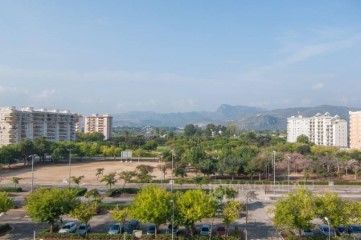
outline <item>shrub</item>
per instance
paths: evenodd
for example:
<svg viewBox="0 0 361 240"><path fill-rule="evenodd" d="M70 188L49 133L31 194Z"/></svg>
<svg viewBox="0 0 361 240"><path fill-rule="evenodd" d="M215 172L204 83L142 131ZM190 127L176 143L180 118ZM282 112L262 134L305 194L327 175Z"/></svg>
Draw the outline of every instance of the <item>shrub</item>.
<svg viewBox="0 0 361 240"><path fill-rule="evenodd" d="M21 192L23 191L21 187L15 187L17 188L13 187L0 187L0 192Z"/></svg>
<svg viewBox="0 0 361 240"><path fill-rule="evenodd" d="M72 189L76 191L77 192L77 196L80 197L81 196L85 196L83 195L87 192L87 188L72 187L69 189Z"/></svg>

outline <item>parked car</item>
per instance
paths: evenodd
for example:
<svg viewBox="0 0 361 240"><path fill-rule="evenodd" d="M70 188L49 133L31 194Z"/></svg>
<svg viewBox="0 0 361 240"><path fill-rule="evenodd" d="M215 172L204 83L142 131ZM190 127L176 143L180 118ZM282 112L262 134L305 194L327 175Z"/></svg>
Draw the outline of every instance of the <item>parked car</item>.
<svg viewBox="0 0 361 240"><path fill-rule="evenodd" d="M203 224L201 227L200 231L200 235L203 236L209 236L211 232L210 231L210 226L207 224Z"/></svg>
<svg viewBox="0 0 361 240"><path fill-rule="evenodd" d="M351 237L359 239L361 239L361 226L357 225L350 225L348 228L348 233L349 233Z"/></svg>
<svg viewBox="0 0 361 240"><path fill-rule="evenodd" d="M166 231L166 234L171 234L172 233L172 229L173 231L173 233L177 233L179 229L178 230L178 226L174 225L173 229L172 227L172 224L169 224Z"/></svg>
<svg viewBox="0 0 361 240"><path fill-rule="evenodd" d="M110 228L108 232L108 234L116 234L123 233L124 231L124 227L123 225L119 223L114 223L116 224L113 224Z"/></svg>
<svg viewBox="0 0 361 240"><path fill-rule="evenodd" d="M65 223L61 228L59 231L59 233L71 233L75 232L77 228L77 224L74 222L67 222L69 223Z"/></svg>
<svg viewBox="0 0 361 240"><path fill-rule="evenodd" d="M348 233L348 229L344 226L339 226L334 230L336 230L336 234L337 236L341 236L346 234Z"/></svg>
<svg viewBox="0 0 361 240"><path fill-rule="evenodd" d="M91 227L90 224L80 224L78 229L77 229L75 233L82 235L85 235L90 232Z"/></svg>
<svg viewBox="0 0 361 240"><path fill-rule="evenodd" d="M154 235L156 232L156 225L154 223L150 223L147 228L146 234L149 235Z"/></svg>
<svg viewBox="0 0 361 240"><path fill-rule="evenodd" d="M217 226L216 231L216 235L225 235L226 234L226 230L224 226Z"/></svg>
<svg viewBox="0 0 361 240"><path fill-rule="evenodd" d="M313 237L314 235L314 233L312 229L302 229L301 232L301 236L304 237Z"/></svg>
<svg viewBox="0 0 361 240"><path fill-rule="evenodd" d="M331 236L331 237L335 236L335 232L332 228L331 230L327 225L320 225L319 228L320 231L323 236Z"/></svg>
<svg viewBox="0 0 361 240"><path fill-rule="evenodd" d="M133 230L135 230L139 229L139 221L134 219L132 220L128 223L125 226L125 232L129 233L130 234L134 233L133 232Z"/></svg>

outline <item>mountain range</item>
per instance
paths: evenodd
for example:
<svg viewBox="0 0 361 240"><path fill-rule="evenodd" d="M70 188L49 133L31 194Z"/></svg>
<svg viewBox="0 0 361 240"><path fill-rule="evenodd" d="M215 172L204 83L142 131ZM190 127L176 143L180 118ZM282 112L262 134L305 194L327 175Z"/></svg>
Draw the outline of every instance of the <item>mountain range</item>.
<svg viewBox="0 0 361 240"><path fill-rule="evenodd" d="M349 111L360 111L361 108L352 108L341 106L336 106L324 105L313 107L300 107L269 110L263 108L244 106L234 106L223 104L217 108L215 112L203 111L166 113L146 112L130 112L113 115L113 127L120 127L124 126L137 127L149 126L162 127L183 127L188 124L206 125L210 123L226 125L233 124L244 130L254 130L258 131L263 130L274 130L285 131L287 128L287 117L299 115L306 117L310 117L319 113L323 114L329 112L332 116L339 115L342 119L349 120Z"/></svg>

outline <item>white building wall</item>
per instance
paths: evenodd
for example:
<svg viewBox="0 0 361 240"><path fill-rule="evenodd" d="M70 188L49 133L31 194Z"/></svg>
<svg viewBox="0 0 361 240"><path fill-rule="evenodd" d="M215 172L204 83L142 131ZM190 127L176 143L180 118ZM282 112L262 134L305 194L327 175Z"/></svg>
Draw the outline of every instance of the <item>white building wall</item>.
<svg viewBox="0 0 361 240"><path fill-rule="evenodd" d="M309 129L310 119L308 118L304 118L301 116L299 116L295 117L293 116L287 119L287 141L290 142L296 142L298 137L298 136L303 135L310 137L310 127Z"/></svg>
<svg viewBox="0 0 361 240"><path fill-rule="evenodd" d="M26 139L34 140L39 137L45 137L51 141L75 141L75 128L77 121L77 114L73 114L68 111L48 110L44 109L36 110L30 107L17 110L15 107L0 107L0 146L18 143Z"/></svg>

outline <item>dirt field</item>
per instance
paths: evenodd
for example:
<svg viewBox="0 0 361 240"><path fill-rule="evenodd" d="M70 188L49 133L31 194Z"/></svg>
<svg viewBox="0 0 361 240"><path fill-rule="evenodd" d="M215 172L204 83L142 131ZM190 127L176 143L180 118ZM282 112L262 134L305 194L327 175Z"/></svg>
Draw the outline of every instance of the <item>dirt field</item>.
<svg viewBox="0 0 361 240"><path fill-rule="evenodd" d="M154 179L163 179L163 173L158 168L158 166L165 163L157 162L144 162L138 163L137 161L133 162L109 161L92 161L87 162L75 162L71 164L71 176L79 176L83 175L84 177L81 182L82 185L99 183L95 174L97 168L104 168L104 174L115 172L119 173L123 171L135 170L136 166L143 164L153 166L155 170L150 174L156 177ZM42 184L66 184L69 177L69 165L65 163L64 164L54 163L36 163L34 166L34 182ZM31 184L31 166L23 166L21 163L16 166L12 166L9 168L2 169L0 175L2 179L1 184L8 184L12 183L11 178L15 176L21 178L20 184ZM166 178L171 178L171 169L167 170Z"/></svg>

